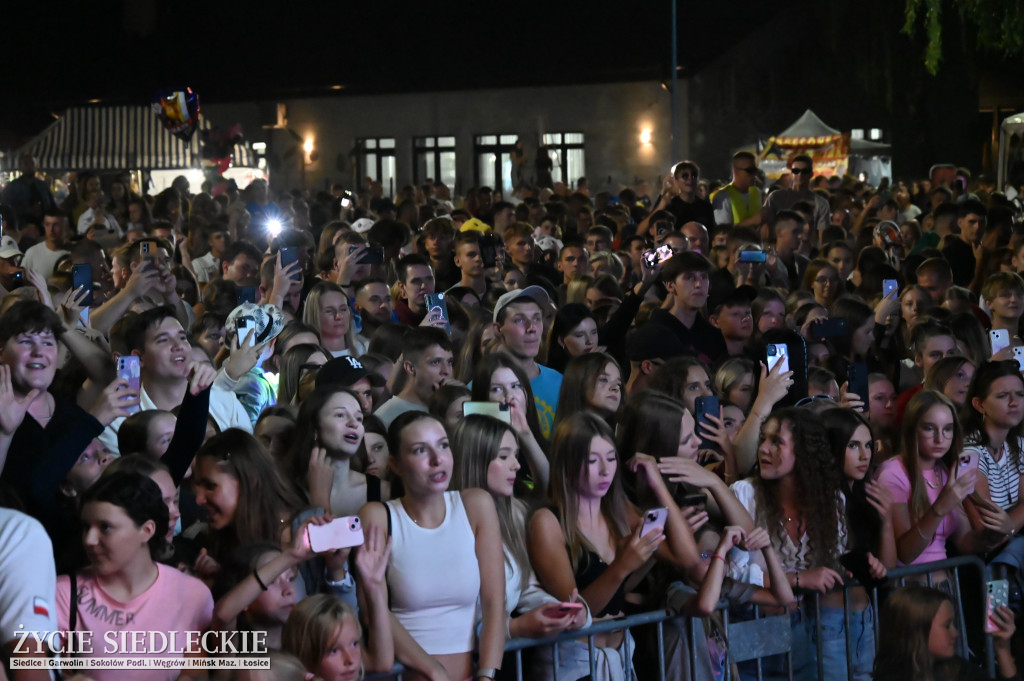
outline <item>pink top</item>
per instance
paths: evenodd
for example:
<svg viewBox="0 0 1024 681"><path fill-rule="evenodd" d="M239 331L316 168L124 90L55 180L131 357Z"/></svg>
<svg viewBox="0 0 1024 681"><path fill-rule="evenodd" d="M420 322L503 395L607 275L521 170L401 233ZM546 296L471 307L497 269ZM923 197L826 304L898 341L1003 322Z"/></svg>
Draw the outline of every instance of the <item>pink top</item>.
<svg viewBox="0 0 1024 681"><path fill-rule="evenodd" d="M207 630L212 620L213 600L209 589L200 581L168 566L157 563L158 577L149 589L128 603L117 602L100 587L94 576L87 572L79 573L77 578L78 600L77 631L92 631L91 654L77 654L72 657L120 658L159 657L184 657L182 651L189 646L185 632ZM88 676L98 681L170 681L177 678L182 670L123 670L89 669ZM70 620L70 578L65 575L57 578L56 601L60 631L67 631ZM156 635L155 652L131 652L132 638L120 632L148 632L138 651L149 647L149 632L159 632L166 636L166 644ZM128 649L124 648L122 641L127 641Z"/></svg>
<svg viewBox="0 0 1024 681"><path fill-rule="evenodd" d="M880 466L877 479L892 493L893 503L910 504L911 488L909 477L901 459L897 456L887 460ZM911 564L918 564L947 559L946 540L957 530L957 521L952 513L942 519L931 542ZM946 483L948 475L937 467L938 481L926 479L926 490L929 501L934 504ZM914 522L911 511L912 524Z"/></svg>

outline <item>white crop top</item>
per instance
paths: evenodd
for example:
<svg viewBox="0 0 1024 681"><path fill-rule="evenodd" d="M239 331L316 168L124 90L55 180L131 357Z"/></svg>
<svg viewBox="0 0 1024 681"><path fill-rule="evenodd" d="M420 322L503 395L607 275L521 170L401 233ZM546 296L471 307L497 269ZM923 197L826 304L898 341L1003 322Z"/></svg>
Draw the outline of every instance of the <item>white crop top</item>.
<svg viewBox="0 0 1024 681"><path fill-rule="evenodd" d="M473 651L475 644L475 629L480 589L480 573L475 547L475 537L458 491L445 492L446 514L443 523L436 529L423 528L413 522L399 499L386 502L391 518L393 544L387 572L387 579L391 600L391 611L419 645L430 655L458 654Z"/></svg>

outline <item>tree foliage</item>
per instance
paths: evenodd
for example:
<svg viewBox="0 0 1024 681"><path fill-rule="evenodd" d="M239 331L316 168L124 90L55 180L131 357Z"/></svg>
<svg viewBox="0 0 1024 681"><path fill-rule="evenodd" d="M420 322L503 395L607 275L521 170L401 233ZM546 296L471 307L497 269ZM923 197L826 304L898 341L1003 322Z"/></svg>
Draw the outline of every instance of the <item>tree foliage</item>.
<svg viewBox="0 0 1024 681"><path fill-rule="evenodd" d="M961 27L975 29L974 45L977 50L1009 58L1024 58L1024 4L1018 0L906 0L906 20L902 32L912 36L922 23L927 39L924 58L925 68L933 75L938 72L942 57L943 26L944 13L953 12ZM946 21L947 30L953 22Z"/></svg>

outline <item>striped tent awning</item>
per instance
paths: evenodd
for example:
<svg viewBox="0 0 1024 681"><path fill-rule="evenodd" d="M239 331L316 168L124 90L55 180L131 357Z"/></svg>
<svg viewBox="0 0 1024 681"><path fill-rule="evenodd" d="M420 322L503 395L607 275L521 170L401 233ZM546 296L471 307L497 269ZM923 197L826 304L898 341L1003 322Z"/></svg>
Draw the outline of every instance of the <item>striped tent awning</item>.
<svg viewBox="0 0 1024 681"><path fill-rule="evenodd" d="M169 133L148 106L73 107L35 138L10 157L14 161L23 153L31 153L37 160L37 169L44 171L103 170L140 170L200 168L200 136L195 134L188 144ZM234 166L251 167L255 165L253 154L245 144L234 147ZM200 125L203 130L212 127L205 117L200 117Z"/></svg>

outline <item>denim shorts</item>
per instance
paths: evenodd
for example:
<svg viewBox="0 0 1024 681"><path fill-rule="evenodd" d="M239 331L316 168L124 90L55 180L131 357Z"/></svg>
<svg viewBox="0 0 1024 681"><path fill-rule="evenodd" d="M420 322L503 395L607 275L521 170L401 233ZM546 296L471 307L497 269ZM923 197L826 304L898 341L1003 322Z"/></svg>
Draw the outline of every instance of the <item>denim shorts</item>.
<svg viewBox="0 0 1024 681"><path fill-rule="evenodd" d="M821 652L829 680L848 681L846 630L846 624L843 609L820 607ZM849 616L850 656L854 681L870 681L872 676L875 648L874 625L874 610L870 606L861 611L850 611Z"/></svg>

